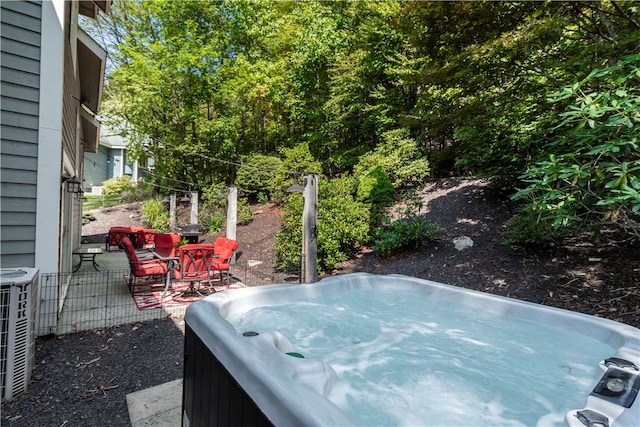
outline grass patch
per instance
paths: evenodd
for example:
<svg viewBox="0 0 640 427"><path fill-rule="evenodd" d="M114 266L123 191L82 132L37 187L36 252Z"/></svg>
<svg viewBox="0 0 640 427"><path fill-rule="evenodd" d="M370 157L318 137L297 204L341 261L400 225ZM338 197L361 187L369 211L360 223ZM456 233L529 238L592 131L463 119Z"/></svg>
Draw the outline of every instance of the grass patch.
<svg viewBox="0 0 640 427"><path fill-rule="evenodd" d="M117 194L110 195L85 195L83 201L83 213L96 209L114 206L119 205L124 203L121 195Z"/></svg>

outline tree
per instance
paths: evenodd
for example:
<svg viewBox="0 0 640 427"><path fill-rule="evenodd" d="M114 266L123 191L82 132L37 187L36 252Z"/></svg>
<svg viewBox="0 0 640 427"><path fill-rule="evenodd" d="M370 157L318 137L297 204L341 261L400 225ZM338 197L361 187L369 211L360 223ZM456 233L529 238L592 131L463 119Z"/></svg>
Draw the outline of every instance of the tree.
<svg viewBox="0 0 640 427"><path fill-rule="evenodd" d="M401 119L428 150L439 150L448 147L454 152L458 169L470 174L518 176L557 134L555 115L562 110L562 105L550 103L546 95L588 74L593 64L603 63L637 51L640 33L637 18L637 5L632 2L406 2L397 21L410 41L396 59L397 83L415 91L415 104L409 107Z"/></svg>

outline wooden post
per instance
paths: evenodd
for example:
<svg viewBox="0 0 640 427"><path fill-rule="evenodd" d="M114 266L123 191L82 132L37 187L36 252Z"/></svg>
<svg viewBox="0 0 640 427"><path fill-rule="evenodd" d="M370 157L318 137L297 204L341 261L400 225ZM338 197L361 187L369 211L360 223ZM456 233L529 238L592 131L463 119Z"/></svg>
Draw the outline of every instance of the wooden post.
<svg viewBox="0 0 640 427"><path fill-rule="evenodd" d="M169 230L172 232L176 230L176 194L174 193L170 195L170 210L169 215L170 213L169 226Z"/></svg>
<svg viewBox="0 0 640 427"><path fill-rule="evenodd" d="M228 198L227 217L227 221L226 238L236 240L237 211L237 188L234 184L228 187ZM230 260L230 263L235 263L235 252Z"/></svg>
<svg viewBox="0 0 640 427"><path fill-rule="evenodd" d="M302 240L302 261L303 283L312 283L317 281L317 227L318 205L318 183L316 174L306 174L304 178L303 187L303 196L304 200L302 224L303 231Z"/></svg>
<svg viewBox="0 0 640 427"><path fill-rule="evenodd" d="M191 195L190 200L191 205L190 222L192 224L197 224L198 222L198 193L197 191L193 191L189 194Z"/></svg>

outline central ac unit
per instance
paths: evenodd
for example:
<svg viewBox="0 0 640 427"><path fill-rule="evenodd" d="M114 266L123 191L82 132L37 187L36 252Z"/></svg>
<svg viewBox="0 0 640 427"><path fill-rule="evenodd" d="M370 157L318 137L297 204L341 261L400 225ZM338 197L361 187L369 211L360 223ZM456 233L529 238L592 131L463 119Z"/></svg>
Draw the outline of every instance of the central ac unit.
<svg viewBox="0 0 640 427"><path fill-rule="evenodd" d="M33 371L35 360L35 325L37 285L39 272L34 268L0 269L0 394L3 401L7 401L26 390Z"/></svg>

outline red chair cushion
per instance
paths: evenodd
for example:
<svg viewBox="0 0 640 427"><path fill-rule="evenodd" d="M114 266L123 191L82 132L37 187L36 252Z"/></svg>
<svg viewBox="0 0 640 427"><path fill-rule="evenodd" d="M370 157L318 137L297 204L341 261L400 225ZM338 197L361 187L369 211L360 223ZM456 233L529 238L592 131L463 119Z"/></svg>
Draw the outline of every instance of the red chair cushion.
<svg viewBox="0 0 640 427"><path fill-rule="evenodd" d="M134 271L133 272L135 276L139 277L157 275L163 275L167 273L167 268L166 264L158 261L150 263L136 263L133 267Z"/></svg>
<svg viewBox="0 0 640 427"><path fill-rule="evenodd" d="M238 243L236 240L229 239L225 239L224 245L220 251L216 252L217 258L212 259L211 270L217 271L222 270L222 271L229 270L229 261L236 249L237 249Z"/></svg>
<svg viewBox="0 0 640 427"><path fill-rule="evenodd" d="M161 261L153 260L144 260L140 261L138 258L132 243L127 236L123 237L121 242L124 247L130 263L132 274L137 277L166 274L167 272L167 264Z"/></svg>

